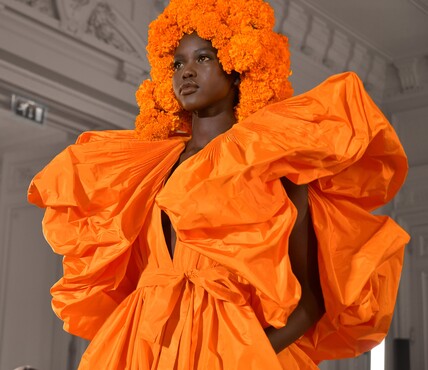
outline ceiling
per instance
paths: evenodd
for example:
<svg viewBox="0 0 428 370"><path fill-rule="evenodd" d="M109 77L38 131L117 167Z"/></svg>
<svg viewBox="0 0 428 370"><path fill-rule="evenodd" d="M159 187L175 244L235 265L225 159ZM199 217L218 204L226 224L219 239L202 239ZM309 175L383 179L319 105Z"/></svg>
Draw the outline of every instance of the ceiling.
<svg viewBox="0 0 428 370"><path fill-rule="evenodd" d="M428 0L353 0L301 0L301 2L360 37L380 51L392 61L401 59L428 55Z"/></svg>

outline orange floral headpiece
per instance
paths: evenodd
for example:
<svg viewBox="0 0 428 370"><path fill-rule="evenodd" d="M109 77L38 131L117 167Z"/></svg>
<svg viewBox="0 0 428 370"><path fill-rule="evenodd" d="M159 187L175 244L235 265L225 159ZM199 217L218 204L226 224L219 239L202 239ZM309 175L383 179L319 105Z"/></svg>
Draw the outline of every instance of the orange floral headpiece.
<svg viewBox="0 0 428 370"><path fill-rule="evenodd" d="M143 140L163 140L181 131L191 132L191 114L183 110L175 98L172 85L174 52L184 34L196 33L202 38L211 41L213 47L217 49L220 62L227 73L234 71L240 73L239 102L234 111L238 122L264 106L291 97L293 90L289 81L290 67L288 40L285 36L274 32L274 12L270 5L262 0L171 0L169 4L158 18L150 24L147 50L149 62L151 66L151 80L145 80L136 92L136 98L141 111L135 121L137 137Z"/></svg>

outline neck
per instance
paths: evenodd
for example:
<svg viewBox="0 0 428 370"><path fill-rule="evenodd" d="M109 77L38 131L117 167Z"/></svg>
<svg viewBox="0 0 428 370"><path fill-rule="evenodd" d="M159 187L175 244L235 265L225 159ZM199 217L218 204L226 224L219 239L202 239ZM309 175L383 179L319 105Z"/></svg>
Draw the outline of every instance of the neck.
<svg viewBox="0 0 428 370"><path fill-rule="evenodd" d="M188 150L197 149L201 149L206 146L209 142L219 135L225 132L231 128L236 121L233 110L230 112L228 111L224 111L214 116L208 116L202 117L195 113L193 114L192 121L192 137L187 146Z"/></svg>

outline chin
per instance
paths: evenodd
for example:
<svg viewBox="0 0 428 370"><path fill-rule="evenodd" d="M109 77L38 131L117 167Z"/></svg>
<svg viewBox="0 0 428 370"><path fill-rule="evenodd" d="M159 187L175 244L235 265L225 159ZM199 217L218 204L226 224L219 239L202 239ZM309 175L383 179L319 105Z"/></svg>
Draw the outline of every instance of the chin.
<svg viewBox="0 0 428 370"><path fill-rule="evenodd" d="M198 111L199 110L204 108L199 104L198 104L195 102L190 101L186 100L188 101L179 101L179 102L181 106L185 111L192 112Z"/></svg>

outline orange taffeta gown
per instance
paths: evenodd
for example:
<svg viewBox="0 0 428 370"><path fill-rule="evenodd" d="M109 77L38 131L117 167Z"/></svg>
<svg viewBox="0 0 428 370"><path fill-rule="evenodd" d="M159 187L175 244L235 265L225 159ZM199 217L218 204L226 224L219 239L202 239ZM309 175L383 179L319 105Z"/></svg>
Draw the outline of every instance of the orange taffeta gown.
<svg viewBox="0 0 428 370"><path fill-rule="evenodd" d="M132 131L87 132L55 158L31 183L28 196L30 202L46 209L43 225L45 236L55 252L63 255L64 276L52 287L53 307L68 332L92 340L78 369L85 370L249 369L290 370L317 369L316 363L324 359L355 356L373 347L386 335L393 311L401 270L404 246L409 236L389 217L372 215L370 211L388 202L401 187L407 172L406 156L393 129L365 92L359 79L352 72L333 77L309 92L266 107L211 141L206 147L170 172L185 147L187 139L176 137L156 142L138 141ZM292 272L288 255L288 238L296 217L296 209L288 198L279 179L284 176L299 184L309 183L310 206L319 246L319 267L326 312L316 326L294 344L276 356L263 330L266 326L282 327L300 299L300 285ZM161 220L161 210L167 213L177 233L175 253L171 260L163 234Z"/></svg>

